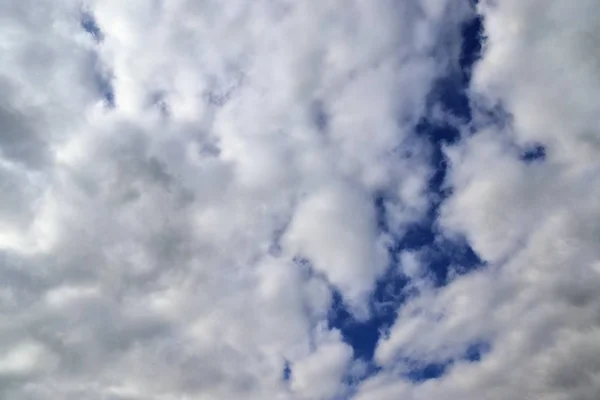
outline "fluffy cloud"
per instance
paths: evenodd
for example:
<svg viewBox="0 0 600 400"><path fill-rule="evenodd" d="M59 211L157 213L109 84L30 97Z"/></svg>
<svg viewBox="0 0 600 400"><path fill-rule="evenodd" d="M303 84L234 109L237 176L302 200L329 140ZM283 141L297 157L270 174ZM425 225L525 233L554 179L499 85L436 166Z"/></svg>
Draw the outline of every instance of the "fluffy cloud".
<svg viewBox="0 0 600 400"><path fill-rule="evenodd" d="M385 192L394 232L423 216L428 206L426 190L429 174L427 144L414 137L412 128L424 112L427 94L448 63L438 44L470 11L459 2L329 1L310 2L270 1L63 1L5 3L0 4L0 88L0 187L4 188L0 206L0 308L0 395L12 399L261 399L328 398L344 392L343 380L352 363L352 350L338 334L325 329L333 289L338 290L359 316L366 317L370 290L388 264L384 235L378 229L373 197ZM285 364L293 366L291 380L282 379Z"/></svg>
<svg viewBox="0 0 600 400"><path fill-rule="evenodd" d="M445 288L427 290L400 310L396 324L377 348L377 358L387 371L363 384L359 399L415 398L488 399L524 398L592 400L600 394L599 298L596 291L600 281L599 217L600 171L598 93L600 88L597 77L598 55L590 41L598 32L599 9L592 1L481 2L478 7L484 19L486 42L482 59L475 68L471 89L474 105L479 112L473 122L474 133L446 151L451 167L446 183L454 192L441 209L439 223L444 233L465 235L475 250L487 263L486 268L456 279ZM398 363L405 359L436 363L451 363L443 377L417 385L398 380ZM465 355L474 343L486 343L489 351L474 363ZM544 156L533 160L522 157L532 146L544 146Z"/></svg>
<svg viewBox="0 0 600 400"><path fill-rule="evenodd" d="M387 250L384 243L378 237L374 207L370 198L350 188L329 186L316 192L302 202L295 214L284 243L295 253L303 254L313 261L315 271L323 273L331 283L338 287L354 307L364 303L371 289L372 283L387 265ZM366 269L364 265L371 265Z"/></svg>
<svg viewBox="0 0 600 400"><path fill-rule="evenodd" d="M457 236L467 241L486 266L466 274L452 274L446 287L434 287L430 281L427 249L398 249L400 254L389 254L388 243L430 212L429 180L433 173L430 144L413 129L428 109L432 87L458 65L461 23L473 12L466 1L236 1L130 1L102 0L38 2L0 3L0 188L0 397L15 399L338 399L492 399L521 398L593 400L600 394L600 247L600 161L598 57L593 45L600 13L593 1L479 1L486 38L481 60L475 65L469 91L474 116L457 143L446 147L448 196L439 207L436 224L441 241ZM375 282L391 267L409 277L411 296L375 350L373 372L365 360L357 360L343 333L328 327L334 292L339 293L356 321L368 319ZM410 381L411 370L430 364L446 366L441 377L423 382ZM523 156L533 148L543 148L540 158ZM374 199L383 199L384 217Z"/></svg>
<svg viewBox="0 0 600 400"><path fill-rule="evenodd" d="M333 330L322 340L320 346L311 354L303 359L300 359L294 366L294 371L292 383L293 390L303 399L327 399L334 398L334 396L343 394L343 388L338 384L341 380L346 372L352 357L352 349L347 345L340 342L339 334Z"/></svg>

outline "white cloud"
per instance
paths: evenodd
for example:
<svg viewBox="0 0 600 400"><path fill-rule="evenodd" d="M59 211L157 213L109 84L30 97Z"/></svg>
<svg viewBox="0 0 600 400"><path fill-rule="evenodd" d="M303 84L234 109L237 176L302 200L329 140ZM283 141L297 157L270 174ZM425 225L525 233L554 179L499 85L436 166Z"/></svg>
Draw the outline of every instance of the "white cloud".
<svg viewBox="0 0 600 400"><path fill-rule="evenodd" d="M386 264L372 202L375 193L385 192L395 231L420 218L427 209L426 182L430 173L425 150L404 158L402 146L426 147L411 137L411 128L424 110L425 98L434 79L444 72L446 61L436 58L434 50L444 26L456 23L468 10L454 2L456 15L431 4L422 9L416 1L325 1L300 3L287 1L60 1L50 2L21 1L0 3L0 126L0 185L5 193L0 201L0 310L0 397L15 399L269 399L326 398L344 390L341 380L350 364L351 351L338 334L322 332L331 299L330 284L336 286L357 311L367 310L367 295ZM83 13L93 17L102 33L100 41L80 26ZM309 258L318 274L308 274L292 261L295 254ZM291 386L281 378L286 360L295 367Z"/></svg>
<svg viewBox="0 0 600 400"><path fill-rule="evenodd" d="M322 272L331 283L340 289L343 295L355 306L364 304L374 281L383 271L387 265L388 259L384 243L377 230L374 206L370 198L351 187L337 185L317 190L301 203L294 216L284 242L293 252L304 256L312 260L315 271Z"/></svg>
<svg viewBox="0 0 600 400"><path fill-rule="evenodd" d="M0 359L0 376L5 378L12 375L19 376L27 375L37 371L47 369L51 363L52 354L43 346L37 343L32 342L28 342L16 344L13 348L7 349Z"/></svg>
<svg viewBox="0 0 600 400"><path fill-rule="evenodd" d="M337 395L342 394L342 388L339 383L347 369L352 357L352 349L347 345L340 342L339 333L332 331L327 334L320 340L321 342L313 353L295 363L293 373L291 385L293 391L298 394L300 399L330 399Z"/></svg>
<svg viewBox="0 0 600 400"><path fill-rule="evenodd" d="M397 398L494 399L520 398L592 400L600 394L599 298L596 290L600 282L598 237L599 233L600 164L598 99L597 52L590 41L598 32L599 7L592 1L573 2L560 0L527 2L509 1L480 1L487 39L482 59L475 69L471 91L478 102L501 105L511 116L510 120L493 125L479 114L475 122L477 132L446 151L452 165L447 181L454 193L442 207L440 223L446 234L464 234L474 249L489 264L484 269L456 279L446 287L427 291L400 310L397 321L390 334L377 348L377 359L386 367L385 372L365 383L357 397L361 400ZM443 377L417 385L398 379L394 369L398 356L433 362L455 361ZM467 346L477 342L488 342L491 347L478 363L462 359ZM519 159L523 149L536 144L545 146L545 160L527 163Z"/></svg>

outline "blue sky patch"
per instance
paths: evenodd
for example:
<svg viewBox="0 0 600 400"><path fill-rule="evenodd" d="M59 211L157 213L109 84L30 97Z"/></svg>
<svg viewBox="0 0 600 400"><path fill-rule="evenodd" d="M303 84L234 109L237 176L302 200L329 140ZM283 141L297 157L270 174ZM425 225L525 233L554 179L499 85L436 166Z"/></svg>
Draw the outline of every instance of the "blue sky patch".
<svg viewBox="0 0 600 400"><path fill-rule="evenodd" d="M537 144L539 145L534 145L527 148L522 151L521 156L521 160L527 163L544 161L546 157L546 150L544 146Z"/></svg>
<svg viewBox="0 0 600 400"><path fill-rule="evenodd" d="M403 373L404 377L414 383L419 383L438 378L442 376L456 363L471 363L481 361L486 354L492 349L489 343L480 341L470 344L466 349L463 355L458 357L436 362L423 362L408 358L402 358L397 362L409 370Z"/></svg>
<svg viewBox="0 0 600 400"><path fill-rule="evenodd" d="M288 382L291 380L292 376L292 367L290 362L286 360L283 371L283 380L287 382Z"/></svg>
<svg viewBox="0 0 600 400"><path fill-rule="evenodd" d="M446 369L453 363L450 362L446 363L433 363L427 364L423 366L414 366L406 375L407 379L411 381L416 383L423 382L427 380L434 379L441 377L446 371Z"/></svg>
<svg viewBox="0 0 600 400"><path fill-rule="evenodd" d="M103 40L104 36L93 15L87 12L83 12L81 18L80 23L82 28L88 33L98 42Z"/></svg>
<svg viewBox="0 0 600 400"><path fill-rule="evenodd" d="M408 250L418 250L429 272L429 276L435 286L442 286L448 283L451 274L468 273L484 264L465 240L451 240L439 234L436 223L440 205L451 193L444 185L447 169L443 147L460 141L460 131L452 125L423 118L415 128L416 134L428 142L430 150L430 161L435 171L429 182L430 209L425 218L409 226L400 237L395 237L389 248L391 262L388 269L378 282L371 299L371 319L359 322L352 317L339 292L333 293L333 305L328 317L329 327L339 329L346 343L353 347L355 358L363 360L377 372L378 368L373 362L373 357L379 337L395 322L397 310L411 296L406 290L410 281L408 277L402 275L398 266L400 252ZM440 105L445 112L464 122L469 122L472 116L467 91L474 62L480 57L482 34L482 18L476 17L464 24L462 31L463 39L459 76L453 73L437 82L428 99L430 106ZM445 363L423 365L417 362L406 377L416 382L436 378L443 375L452 360ZM374 199L379 229L389 234L396 230L387 223L385 194L380 194ZM484 348L475 346L466 353L469 359L480 359Z"/></svg>

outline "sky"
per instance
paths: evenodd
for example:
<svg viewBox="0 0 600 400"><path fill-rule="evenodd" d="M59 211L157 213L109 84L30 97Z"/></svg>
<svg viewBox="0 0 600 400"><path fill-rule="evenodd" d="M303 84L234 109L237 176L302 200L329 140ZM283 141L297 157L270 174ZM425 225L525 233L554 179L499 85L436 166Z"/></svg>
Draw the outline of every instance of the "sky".
<svg viewBox="0 0 600 400"><path fill-rule="evenodd" d="M217 399L284 400L503 400L507 399L596 400L600 395L600 56L596 43L600 33L600 7L595 0L128 0L0 1L0 398L15 400L213 400Z"/></svg>

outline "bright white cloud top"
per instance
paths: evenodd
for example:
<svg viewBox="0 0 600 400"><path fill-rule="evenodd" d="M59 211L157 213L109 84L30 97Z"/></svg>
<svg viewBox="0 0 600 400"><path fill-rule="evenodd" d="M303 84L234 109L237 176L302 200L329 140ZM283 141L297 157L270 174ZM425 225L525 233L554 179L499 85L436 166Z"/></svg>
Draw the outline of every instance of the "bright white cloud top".
<svg viewBox="0 0 600 400"><path fill-rule="evenodd" d="M306 400L487 399L596 400L600 395L600 60L594 41L600 34L600 6L593 0L480 1L475 8L465 0L256 0L82 0L0 1L0 398L20 400L79 399L101 400L266 399ZM389 252L390 246L412 224L427 218L437 194L429 186L438 166L432 163L432 143L414 129L423 118L450 121L462 131L460 140L444 148L448 196L435 211L438 238L464 238L486 266L450 277L443 287L432 284L426 250ZM335 290L357 322L370 319L375 285L390 268L406 275L412 295L397 310L397 319L377 344L373 361L358 359L342 332L328 325ZM473 112L472 121L459 121L432 104L430 94L440 79L458 71L462 25L478 13L481 17L486 41L468 90ZM411 364L445 364L442 376L419 382L408 378ZM535 146L543 148L544 158L525 161L522 153ZM464 356L477 342L487 349L475 359ZM384 198L385 222L378 219L377 198Z"/></svg>

